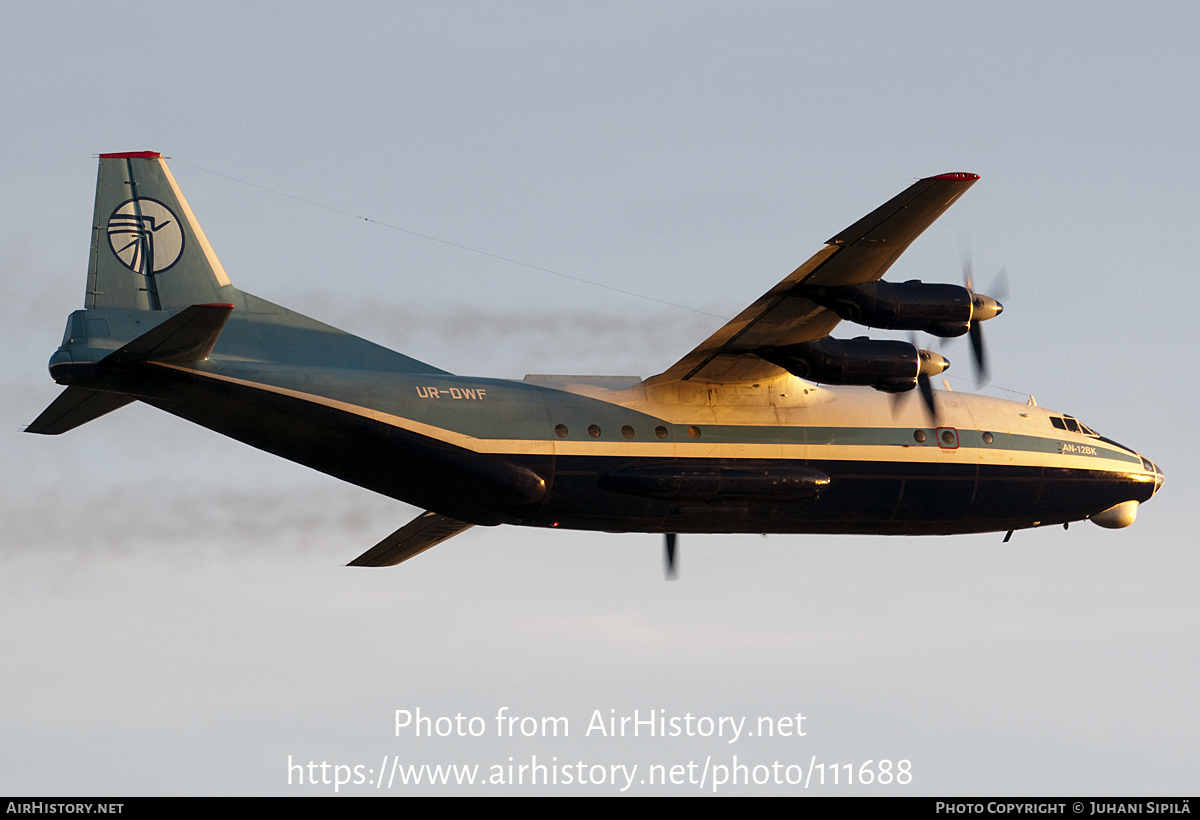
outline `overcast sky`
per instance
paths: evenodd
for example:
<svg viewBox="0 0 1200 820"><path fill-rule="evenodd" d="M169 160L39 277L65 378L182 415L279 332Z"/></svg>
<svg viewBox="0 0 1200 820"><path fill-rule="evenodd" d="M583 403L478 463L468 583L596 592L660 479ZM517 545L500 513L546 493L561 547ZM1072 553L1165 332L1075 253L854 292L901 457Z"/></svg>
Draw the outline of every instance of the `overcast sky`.
<svg viewBox="0 0 1200 820"><path fill-rule="evenodd" d="M1195 539L1194 310L1200 12L1190 3L1125 4L560 3L166 4L29 3L6 11L0 62L7 183L0 198L0 336L7 354L0 375L0 619L0 794L329 794L333 787L288 785L288 762L388 768L394 763L476 765L567 764L604 784L539 786L535 793L619 793L611 766L639 766L629 793L695 794L700 768L739 765L825 766L826 784L723 786L720 792L838 794L1168 794L1195 791L1200 638ZM923 175L966 170L983 178L911 247L888 278L958 282L960 247L970 247L981 287L1004 265L1011 285L1004 315L987 325L993 393L1067 412L1162 464L1167 484L1126 531L1091 526L952 538L685 536L678 583L663 582L659 536L476 528L399 567L373 571L340 566L419 512L136 405L57 438L20 433L58 393L44 366L83 297L98 152L162 151L235 285L454 372L501 377L557 372L649 375L664 369L852 223ZM600 714L745 718L745 736L605 738L587 726ZM396 737L395 711L487 718L483 737ZM568 738L496 738L497 712L569 718ZM910 784L857 785L863 763L910 761ZM973 390L966 343L946 347L954 389ZM759 737L758 719L800 715L805 736ZM681 785L642 786L649 766L697 765ZM519 787L445 786L433 793L515 793ZM391 789L349 785L341 793L409 794L396 780Z"/></svg>

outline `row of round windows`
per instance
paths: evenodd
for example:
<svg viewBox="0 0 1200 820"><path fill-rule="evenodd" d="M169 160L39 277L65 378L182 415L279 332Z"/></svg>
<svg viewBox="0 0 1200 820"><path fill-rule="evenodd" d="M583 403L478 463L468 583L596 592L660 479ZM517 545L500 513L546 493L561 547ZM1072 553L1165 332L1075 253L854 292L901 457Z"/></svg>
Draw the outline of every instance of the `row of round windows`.
<svg viewBox="0 0 1200 820"><path fill-rule="evenodd" d="M631 425L624 425L621 429L621 434L626 439L633 439L637 433ZM654 434L659 439L666 439L670 433L665 426L659 425L654 428ZM560 438L565 438L569 433L568 427L562 423L555 425L554 432ZM587 427L588 435L593 438L600 438L602 431L598 425L592 424ZM688 436L693 439L699 439L701 435L700 427L690 425L687 429Z"/></svg>
<svg viewBox="0 0 1200 820"><path fill-rule="evenodd" d="M955 446L957 441L957 434L952 429L943 429L940 434L941 441L946 446ZM927 435L925 431L919 429L913 432L913 439L918 443L924 443L927 439ZM992 433L988 432L983 432L981 436L983 442L987 444L993 443L994 437Z"/></svg>

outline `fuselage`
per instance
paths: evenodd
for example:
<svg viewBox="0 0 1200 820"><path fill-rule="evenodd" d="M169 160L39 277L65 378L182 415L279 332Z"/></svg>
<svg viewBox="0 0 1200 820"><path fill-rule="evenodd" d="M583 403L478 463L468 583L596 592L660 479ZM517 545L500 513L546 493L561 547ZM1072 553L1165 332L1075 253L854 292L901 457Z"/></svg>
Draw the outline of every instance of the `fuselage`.
<svg viewBox="0 0 1200 820"><path fill-rule="evenodd" d="M1010 530L1087 519L1124 502L1146 502L1163 482L1160 470L1135 452L1089 431L1069 417L1041 407L977 395L938 390L936 422L918 396L894 397L865 387L819 387L790 375L740 384L675 383L667 389L631 380L541 377L518 381L456 376L372 345L353 361L332 353L327 364L307 354L290 363L273 343L270 360L252 355L265 328L253 321L239 321L235 311L208 360L182 365L151 363L117 369L96 365L117 343L70 332L51 367L58 382L119 391L241 441L400 500L467 522L629 532L694 532L944 534ZM134 311L87 311L93 322L105 314L118 326Z"/></svg>

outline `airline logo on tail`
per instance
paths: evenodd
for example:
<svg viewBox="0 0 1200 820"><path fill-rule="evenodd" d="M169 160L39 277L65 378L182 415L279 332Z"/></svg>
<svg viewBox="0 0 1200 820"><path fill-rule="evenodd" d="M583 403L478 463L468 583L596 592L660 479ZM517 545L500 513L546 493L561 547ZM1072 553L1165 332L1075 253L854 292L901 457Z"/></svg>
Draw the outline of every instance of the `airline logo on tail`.
<svg viewBox="0 0 1200 820"><path fill-rule="evenodd" d="M134 198L123 203L110 214L107 226L107 235L112 251L125 267L143 276L165 271L174 265L182 255L184 239L180 221L170 208L157 200L146 198Z"/></svg>

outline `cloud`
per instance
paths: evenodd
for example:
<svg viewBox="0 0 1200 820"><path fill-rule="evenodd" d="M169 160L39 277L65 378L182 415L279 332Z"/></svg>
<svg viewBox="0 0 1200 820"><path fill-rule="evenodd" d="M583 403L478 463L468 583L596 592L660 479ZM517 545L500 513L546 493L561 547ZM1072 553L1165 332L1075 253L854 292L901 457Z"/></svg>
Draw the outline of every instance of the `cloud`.
<svg viewBox="0 0 1200 820"><path fill-rule="evenodd" d="M313 482L249 489L246 481L233 488L180 481L166 482L146 480L89 488L62 484L51 489L23 490L9 486L0 501L0 517L5 523L5 545L0 561L11 569L18 565L56 570L135 556L144 551L170 549L190 558L211 553L234 556L252 553L256 558L273 557L281 560L317 552L342 565L416 514L415 509L346 485Z"/></svg>

